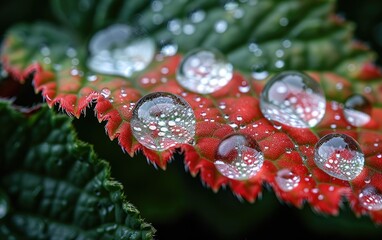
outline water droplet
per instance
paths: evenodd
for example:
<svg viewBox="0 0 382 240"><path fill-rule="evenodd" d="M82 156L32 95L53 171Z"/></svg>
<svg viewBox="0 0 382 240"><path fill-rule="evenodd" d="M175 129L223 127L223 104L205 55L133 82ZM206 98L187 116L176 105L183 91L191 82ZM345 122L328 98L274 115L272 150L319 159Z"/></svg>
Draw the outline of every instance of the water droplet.
<svg viewBox="0 0 382 240"><path fill-rule="evenodd" d="M254 79L257 80L262 80L266 79L269 75L269 74L265 69L264 65L260 64L257 64L252 67L252 74L251 74Z"/></svg>
<svg viewBox="0 0 382 240"><path fill-rule="evenodd" d="M40 48L40 53L44 56L49 56L51 52L49 47L48 46L44 46Z"/></svg>
<svg viewBox="0 0 382 240"><path fill-rule="evenodd" d="M178 45L175 43L171 41L166 41L161 44L161 49L160 51L163 56L172 56L176 54L178 50Z"/></svg>
<svg viewBox="0 0 382 240"><path fill-rule="evenodd" d="M107 88L103 88L101 91L101 95L105 98L108 98L111 94L111 90Z"/></svg>
<svg viewBox="0 0 382 240"><path fill-rule="evenodd" d="M215 157L214 163L218 171L223 175L229 178L239 180L245 180L250 178L256 175L262 167L264 159L264 156L256 140L248 135L244 135L236 133L227 136L219 143Z"/></svg>
<svg viewBox="0 0 382 240"><path fill-rule="evenodd" d="M202 94L207 94L215 92L225 86L232 79L233 73L233 66L229 63L228 63L223 55L215 49L211 50L203 49L196 49L196 50L189 52L183 59L178 69L176 78L180 85L191 91Z"/></svg>
<svg viewBox="0 0 382 240"><path fill-rule="evenodd" d="M349 181L355 179L361 172L363 168L364 164L364 155L360 147L356 141L348 135L335 133L331 133L326 135L320 139L317 143L315 147L315 153L314 160L317 166L322 170L328 174L332 176L340 179Z"/></svg>
<svg viewBox="0 0 382 240"><path fill-rule="evenodd" d="M362 95L358 94L353 94L345 101L344 108L344 114L347 121L352 125L356 127L360 127L363 126L369 122L371 118L371 114L372 108L371 104L368 100L367 98Z"/></svg>
<svg viewBox="0 0 382 240"><path fill-rule="evenodd" d="M275 63L275 67L278 68L283 68L285 66L285 62L281 60L277 60Z"/></svg>
<svg viewBox="0 0 382 240"><path fill-rule="evenodd" d="M121 24L116 24L96 33L90 41L89 48L91 55L87 63L89 68L93 71L105 74L113 74L128 77L132 76L136 72L141 71L147 67L153 60L155 53L155 44L153 40L149 38L139 38L133 31L131 27Z"/></svg>
<svg viewBox="0 0 382 240"><path fill-rule="evenodd" d="M94 82L99 78L95 75L88 75L87 78L88 81L90 82Z"/></svg>
<svg viewBox="0 0 382 240"><path fill-rule="evenodd" d="M228 25L227 21L223 20L220 20L216 22L214 27L216 32L219 33L223 33L227 30L228 26Z"/></svg>
<svg viewBox="0 0 382 240"><path fill-rule="evenodd" d="M184 34L188 35L192 35L195 31L195 26L191 24L186 24L184 25L183 26L183 30Z"/></svg>
<svg viewBox="0 0 382 240"><path fill-rule="evenodd" d="M280 18L279 22L280 26L283 26L284 27L288 25L289 23L289 19L285 17L281 17L283 18Z"/></svg>
<svg viewBox="0 0 382 240"><path fill-rule="evenodd" d="M286 39L281 42L283 43L281 43L284 48L290 48L292 46L292 42L290 40Z"/></svg>
<svg viewBox="0 0 382 240"><path fill-rule="evenodd" d="M368 186L364 188L358 196L360 201L361 205L369 210L373 211L377 211L382 210L382 194L375 188L371 186Z"/></svg>
<svg viewBox="0 0 382 240"><path fill-rule="evenodd" d="M319 123L323 117L325 112L326 102L323 91L318 83L308 76L300 72L286 71L274 76L265 86L261 95L260 104L261 110L265 117L270 120L277 121L290 126L300 128L305 128L312 127Z"/></svg>
<svg viewBox="0 0 382 240"><path fill-rule="evenodd" d="M170 93L160 92L156 92L147 95L141 98L136 104L133 110L133 116L131 120L131 126L134 137L144 146L153 150L162 151L174 146L179 143L188 143L193 139L195 132L195 116L193 111L189 104L181 97ZM137 128L141 129L138 132Z"/></svg>
<svg viewBox="0 0 382 240"><path fill-rule="evenodd" d="M300 176L299 176L292 171L288 169L282 169L278 171L277 174L275 178L277 185L284 191L290 191L297 187L300 181Z"/></svg>
<svg viewBox="0 0 382 240"><path fill-rule="evenodd" d="M182 24L181 20L177 19L172 19L174 20L169 21L167 25L167 29L173 34L175 35L179 35L180 34L182 30L181 27L182 29Z"/></svg>
<svg viewBox="0 0 382 240"><path fill-rule="evenodd" d="M202 10L196 10L198 11L194 11L190 16L190 19L192 23L198 23L202 22L205 18L206 14L206 12Z"/></svg>
<svg viewBox="0 0 382 240"><path fill-rule="evenodd" d="M151 7L153 11L154 12L158 12L162 10L163 8L163 3L161 1L155 0L151 3Z"/></svg>

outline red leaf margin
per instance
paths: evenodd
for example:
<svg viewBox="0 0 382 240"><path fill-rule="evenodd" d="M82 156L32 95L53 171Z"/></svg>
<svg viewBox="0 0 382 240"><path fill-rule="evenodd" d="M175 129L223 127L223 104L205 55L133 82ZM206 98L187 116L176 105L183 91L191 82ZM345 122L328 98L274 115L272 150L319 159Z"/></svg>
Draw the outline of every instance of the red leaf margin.
<svg viewBox="0 0 382 240"><path fill-rule="evenodd" d="M376 139L382 139L382 117L382 111L378 108L373 108L372 121L364 128L368 134L359 133L359 129L349 126L344 119L341 102L328 101L326 116L313 133L312 129L296 129L283 125L281 130L262 117L256 97L266 82L249 79L236 72L230 84L210 96L200 95L185 91L177 84L174 75L181 58L180 54L167 59L158 66L138 78L138 87L146 92L165 91L180 95L191 105L197 118L196 133L196 142L194 146L181 144L161 153L147 149L132 138L129 121L134 103L143 95L131 83L122 78L102 79L107 77L99 75L97 81L84 83L81 77L64 70L58 74L52 71L44 70L39 64L33 64L23 71L12 68L5 57L3 60L5 69L22 82L30 74L34 73L34 84L36 92L41 92L50 108L56 104L70 115L79 117L91 103L95 103L96 116L99 122L106 121L106 131L111 140L117 139L122 148L131 156L140 150L155 165L165 170L175 151L184 152L184 161L191 174L195 176L199 173L202 180L216 192L224 185L228 185L236 195L253 203L261 193L264 183L269 184L280 199L299 208L307 201L316 211L337 216L343 198L348 199L351 207L357 215L369 214L376 223L382 224L382 211L369 211L361 206L357 196L365 184L365 178L371 178L372 185L382 191L382 164L376 160L376 155L382 152L382 144L375 148L375 143L370 142L370 133ZM342 132L350 135L359 141L367 157L365 170L352 182L343 181L331 177L316 167L313 160L314 146L320 136L333 131ZM221 138L235 131L250 134L256 138L264 152L266 160L260 172L254 177L246 181L239 181L226 178L219 173L212 162L216 148ZM329 87L325 91L329 99L334 99L338 93L330 86L341 83L341 91L347 95L366 86L361 81L371 82L382 77L380 69L375 64L365 63L358 74L360 81L350 85L347 79L332 73L309 72L310 75ZM285 192L276 184L275 177L277 169L288 168L300 176L300 184L290 192ZM380 89L372 90L367 97L374 103L379 102ZM105 98L100 92L107 87L111 92L110 97ZM291 153L286 153L285 149L291 149ZM163 68L168 70L164 75ZM250 91L241 89L247 89L251 85ZM228 116L228 121L222 116ZM376 166L379 171L372 169ZM249 107L253 111L247 111Z"/></svg>

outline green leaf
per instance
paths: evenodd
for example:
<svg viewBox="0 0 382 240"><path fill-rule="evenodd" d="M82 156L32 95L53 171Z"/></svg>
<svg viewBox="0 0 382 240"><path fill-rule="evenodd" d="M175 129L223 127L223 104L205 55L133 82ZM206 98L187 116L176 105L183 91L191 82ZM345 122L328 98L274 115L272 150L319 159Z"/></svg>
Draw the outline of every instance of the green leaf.
<svg viewBox="0 0 382 240"><path fill-rule="evenodd" d="M46 107L31 117L26 117L12 109L7 102L0 102L0 124L7 127L2 129L0 144L0 239L9 239L14 236L20 239L152 239L155 231L150 224L144 222L136 208L130 203L125 200L121 184L111 179L109 165L97 157L91 146L78 140L70 121L66 117L54 114Z"/></svg>

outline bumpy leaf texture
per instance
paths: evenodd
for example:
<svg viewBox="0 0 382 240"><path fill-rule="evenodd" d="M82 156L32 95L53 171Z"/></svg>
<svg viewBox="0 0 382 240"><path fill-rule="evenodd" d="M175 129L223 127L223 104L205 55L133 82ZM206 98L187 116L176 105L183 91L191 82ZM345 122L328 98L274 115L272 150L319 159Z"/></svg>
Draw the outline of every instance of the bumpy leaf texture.
<svg viewBox="0 0 382 240"><path fill-rule="evenodd" d="M78 140L68 118L54 114L46 107L34 115L27 117L12 108L8 102L0 101L1 124L7 127L1 132L0 161L0 239L50 239L58 236L63 239L152 239L155 231L151 226L142 220L137 209L125 200L121 184L111 179L109 166L106 162L99 159L89 145Z"/></svg>
<svg viewBox="0 0 382 240"><path fill-rule="evenodd" d="M357 215L369 214L375 222L382 223L382 211L370 211L359 203L358 195L367 183L382 191L382 161L378 157L382 152L381 92L382 86L380 69L374 65L375 55L371 50L353 39L353 26L334 14L335 1L317 0L304 1L254 0L233 2L209 1L96 1L87 8L79 8L77 2L55 0L53 4L66 29L44 23L16 26L9 30L3 45L2 58L6 70L21 81L33 72L35 90L41 93L50 107L57 105L69 114L78 118L90 104L95 103L96 115L100 122L107 121L106 130L111 140L117 138L123 150L132 155L141 150L151 162L164 169L176 150L183 153L185 164L193 176L199 174L202 181L216 191L223 185L228 185L234 193L252 202L260 195L264 183L269 184L281 200L300 207L307 201L316 211L336 215L344 198ZM193 108L197 119L195 145L180 144L163 152L157 152L143 147L132 135L130 124L134 103L146 94L157 91L167 91L182 96ZM259 107L259 96L266 82L275 74L285 70L297 70L307 72L323 86L327 101L326 112L323 120L314 128L298 129L286 126L274 127L274 123L264 118ZM155 59L146 69L127 78L114 75L96 74L87 67L89 38L97 31L115 23L126 24L154 39L158 48ZM176 70L184 54L200 46L219 48L235 68L233 79L227 86L212 94L195 94L181 87L175 79ZM329 176L314 164L314 147L320 137L331 132L342 132L354 137L360 144L366 157L366 164L361 174L354 181L343 181ZM217 146L222 138L233 132L250 133L259 143L265 157L264 164L259 173L251 179L241 181L229 179L218 172L213 163ZM353 127L344 120L343 101L353 93L360 93L367 97L373 105L371 122L362 127ZM275 182L277 170L288 168L297 174L301 180L298 186L290 191L283 191ZM169 43L177 48L177 55L165 54L161 47ZM254 70L269 74L263 81L250 72ZM111 90L109 95L102 94L103 89Z"/></svg>

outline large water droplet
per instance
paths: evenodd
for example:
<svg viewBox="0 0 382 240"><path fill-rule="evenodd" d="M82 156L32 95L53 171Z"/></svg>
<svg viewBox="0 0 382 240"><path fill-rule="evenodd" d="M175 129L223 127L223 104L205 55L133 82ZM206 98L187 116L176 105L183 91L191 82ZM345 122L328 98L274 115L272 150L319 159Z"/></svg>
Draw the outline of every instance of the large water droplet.
<svg viewBox="0 0 382 240"><path fill-rule="evenodd" d="M223 175L229 178L239 180L245 180L250 178L254 176L258 173L262 166L264 161L264 156L257 142L251 136L239 134L235 133L237 134L232 134L226 137L219 143L216 154L214 163L218 171Z"/></svg>
<svg viewBox="0 0 382 240"><path fill-rule="evenodd" d="M155 51L155 44L153 40L149 38L137 38L131 27L121 24L116 24L96 33L91 40L89 45L90 57L88 61L88 66L92 71L100 73L124 76L128 77L132 76L135 72L141 71L147 67L150 64L154 57Z"/></svg>
<svg viewBox="0 0 382 240"><path fill-rule="evenodd" d="M177 71L177 82L185 88L191 91L202 94L207 94L215 92L225 86L232 79L233 73L233 67L217 49L197 49L188 53L183 59Z"/></svg>
<svg viewBox="0 0 382 240"><path fill-rule="evenodd" d="M369 210L374 211L382 210L382 194L376 189L372 186L366 186L361 192L358 197L360 197L359 198L361 205Z"/></svg>
<svg viewBox="0 0 382 240"><path fill-rule="evenodd" d="M288 169L282 169L278 171L277 174L275 178L277 185L284 191L290 191L297 187L300 181L300 176L299 176L292 171Z"/></svg>
<svg viewBox="0 0 382 240"><path fill-rule="evenodd" d="M286 71L274 76L265 86L261 95L260 103L261 111L267 119L279 122L293 127L302 128L312 127L318 124L324 116L325 112L326 102L323 91L317 82L307 75L300 72L290 71Z"/></svg>
<svg viewBox="0 0 382 240"><path fill-rule="evenodd" d="M369 122L371 118L371 114L372 108L371 104L368 100L367 98L362 95L358 94L353 94L345 101L344 108L344 114L347 121L352 125L356 127L360 127L363 126Z"/></svg>
<svg viewBox="0 0 382 240"><path fill-rule="evenodd" d="M153 150L162 151L167 149L179 143L188 143L193 140L195 132L195 116L193 111L189 104L181 97L170 93L162 92L155 92L142 97L136 104L133 110L133 115L131 121L131 127L134 137L144 146Z"/></svg>
<svg viewBox="0 0 382 240"><path fill-rule="evenodd" d="M328 174L332 176L340 179L349 181L354 179L360 174L363 169L364 163L364 155L360 147L356 141L351 137L347 135L343 134L335 133L330 133L321 138L317 143L315 147L315 153L314 160L317 166L321 169Z"/></svg>

